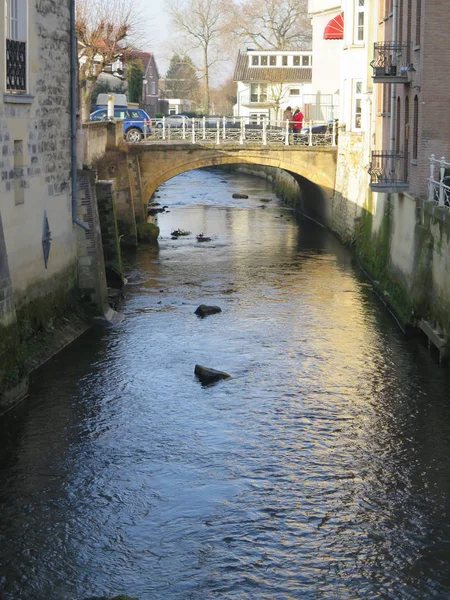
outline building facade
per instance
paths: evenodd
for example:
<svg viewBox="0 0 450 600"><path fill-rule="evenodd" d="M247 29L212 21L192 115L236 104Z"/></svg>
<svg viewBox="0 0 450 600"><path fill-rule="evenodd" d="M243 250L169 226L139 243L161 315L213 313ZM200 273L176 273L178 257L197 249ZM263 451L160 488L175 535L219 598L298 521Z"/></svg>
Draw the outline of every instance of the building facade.
<svg viewBox="0 0 450 600"><path fill-rule="evenodd" d="M15 328L20 327L22 340L24 333L34 331L70 303L77 286L78 259L77 254L77 229L73 222L72 195L71 110L71 14L67 1L51 0L45 4L27 0L0 0L0 21L7 26L0 29L0 42L4 58L0 63L0 358L0 398L5 374L8 379L15 370L14 364L3 370L4 365L14 357Z"/></svg>
<svg viewBox="0 0 450 600"><path fill-rule="evenodd" d="M314 65L312 71L312 96L305 98L305 104L319 108L312 111L311 118L315 120L331 120L339 117L340 77L341 56L344 34L344 16L340 0L308 0L308 11L312 26L312 41L313 61Z"/></svg>
<svg viewBox="0 0 450 600"><path fill-rule="evenodd" d="M161 109L159 99L159 83L160 77L156 61L153 53L147 52L138 52L135 57L142 61L144 71L143 76L142 101L142 107L150 117L155 117L156 113L161 112Z"/></svg>
<svg viewBox="0 0 450 600"><path fill-rule="evenodd" d="M256 121L263 117L267 118L272 122L281 120L283 112L288 106L305 109L305 99L307 94L312 95L312 51L264 51L248 50L238 54L233 79L237 84L237 102L234 108L234 116L246 117Z"/></svg>

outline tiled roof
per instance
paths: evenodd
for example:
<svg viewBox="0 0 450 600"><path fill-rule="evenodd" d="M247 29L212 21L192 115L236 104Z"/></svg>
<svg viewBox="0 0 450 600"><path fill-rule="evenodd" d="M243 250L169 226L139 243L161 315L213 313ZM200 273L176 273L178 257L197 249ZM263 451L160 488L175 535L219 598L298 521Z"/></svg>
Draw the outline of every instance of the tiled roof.
<svg viewBox="0 0 450 600"><path fill-rule="evenodd" d="M310 83L312 79L312 70L310 67L306 68L280 67L250 67L249 64L248 54L239 52L233 77L233 81L253 82L288 83L295 83L299 82L306 83Z"/></svg>

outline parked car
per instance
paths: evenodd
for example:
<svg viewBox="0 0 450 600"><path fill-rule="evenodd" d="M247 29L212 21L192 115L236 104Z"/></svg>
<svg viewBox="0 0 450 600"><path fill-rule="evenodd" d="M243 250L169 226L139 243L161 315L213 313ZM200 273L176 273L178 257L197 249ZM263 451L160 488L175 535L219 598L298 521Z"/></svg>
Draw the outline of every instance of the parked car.
<svg viewBox="0 0 450 600"><path fill-rule="evenodd" d="M311 129L313 135L313 145L320 145L324 143L327 144L332 141L333 129L333 119L325 123L313 125ZM300 134L295 134L296 139L296 143L305 144L309 144L309 139L310 127L303 127ZM338 121L337 119L334 121L335 125L335 131L336 139L338 134ZM316 134L322 134L315 137L314 136Z"/></svg>
<svg viewBox="0 0 450 600"><path fill-rule="evenodd" d="M150 117L143 109L133 109L122 107L115 107L114 112L114 120L123 120L124 134L127 141L131 143L140 141L144 135L144 126L147 135L150 135L152 131ZM104 121L108 120L108 114L107 109L99 109L90 114L90 121Z"/></svg>
<svg viewBox="0 0 450 600"><path fill-rule="evenodd" d="M170 127L182 127L183 119L185 123L185 127L190 128L192 123L191 119L184 115L175 114L177 115L169 115L165 117L165 122L166 126L170 125ZM157 119L155 122L155 126L158 128L163 128L163 119Z"/></svg>

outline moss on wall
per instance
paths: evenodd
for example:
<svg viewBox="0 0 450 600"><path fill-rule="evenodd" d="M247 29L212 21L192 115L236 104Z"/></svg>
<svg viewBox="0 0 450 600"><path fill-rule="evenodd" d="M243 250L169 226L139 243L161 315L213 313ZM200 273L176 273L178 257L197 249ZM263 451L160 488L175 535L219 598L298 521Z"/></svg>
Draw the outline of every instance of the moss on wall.
<svg viewBox="0 0 450 600"><path fill-rule="evenodd" d="M375 289L394 313L404 328L408 327L413 323L415 311L408 287L402 276L393 269L390 260L392 225L392 218L390 201L386 202L386 206L382 221L377 233L373 233L373 222L372 197L370 193L360 219L357 223L355 234L354 249L357 258L362 266L373 280Z"/></svg>
<svg viewBox="0 0 450 600"><path fill-rule="evenodd" d="M0 405L3 393L17 385L25 375L54 353L56 349L63 347L88 327L88 311L80 300L77 284L77 272L75 264L64 272L44 281L37 282L15 298L17 322L1 329L0 342L0 356L1 360L0 377ZM69 324L71 330L69 335L65 332L63 343L59 332L68 329Z"/></svg>
<svg viewBox="0 0 450 600"><path fill-rule="evenodd" d="M145 222L139 219L137 222L137 228L138 242L143 243L151 243L156 244L160 233L160 230L158 226L152 223Z"/></svg>

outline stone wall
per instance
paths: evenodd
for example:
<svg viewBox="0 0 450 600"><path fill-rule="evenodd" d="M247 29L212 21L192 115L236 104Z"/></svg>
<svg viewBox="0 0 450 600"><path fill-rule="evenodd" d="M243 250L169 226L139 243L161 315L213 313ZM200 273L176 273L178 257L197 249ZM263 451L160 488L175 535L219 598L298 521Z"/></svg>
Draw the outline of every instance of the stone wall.
<svg viewBox="0 0 450 600"><path fill-rule="evenodd" d="M114 282L120 286L124 282L119 237L116 216L115 214L113 181L97 181L95 185L102 238L103 252L107 277L108 281Z"/></svg>
<svg viewBox="0 0 450 600"><path fill-rule="evenodd" d="M100 222L97 203L94 171L78 171L78 192L79 196L78 209L78 218L83 222L89 225L89 231L78 228L78 283L82 298L95 314L101 312L106 313L109 308L107 293L107 288Z"/></svg>
<svg viewBox="0 0 450 600"><path fill-rule="evenodd" d="M360 134L340 132L339 137L335 192L332 204L331 229L345 241L351 241L354 236L356 220L361 216L362 208L367 201L367 197L370 192L369 185L369 177L367 171L367 160L365 156L365 149L364 134Z"/></svg>

